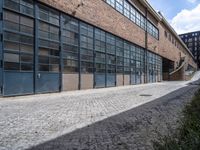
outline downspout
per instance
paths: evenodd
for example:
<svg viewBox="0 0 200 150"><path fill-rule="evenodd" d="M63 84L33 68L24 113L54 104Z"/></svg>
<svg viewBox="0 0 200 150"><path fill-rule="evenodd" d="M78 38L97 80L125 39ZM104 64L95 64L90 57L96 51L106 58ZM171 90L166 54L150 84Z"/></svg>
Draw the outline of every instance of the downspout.
<svg viewBox="0 0 200 150"><path fill-rule="evenodd" d="M148 25L147 27L148 19L148 10L146 6L145 11L145 17L146 21L145 30L145 49L144 64L144 83L148 83L148 78L147 74L148 70L147 58L148 44L148 32L147 31L148 27L147 29Z"/></svg>
<svg viewBox="0 0 200 150"><path fill-rule="evenodd" d="M3 1L0 1L0 76L1 74L0 79L0 95L3 95L3 91L4 87L3 83L4 75L4 64L3 66L4 62L3 54L4 56L3 51L4 53L3 46Z"/></svg>

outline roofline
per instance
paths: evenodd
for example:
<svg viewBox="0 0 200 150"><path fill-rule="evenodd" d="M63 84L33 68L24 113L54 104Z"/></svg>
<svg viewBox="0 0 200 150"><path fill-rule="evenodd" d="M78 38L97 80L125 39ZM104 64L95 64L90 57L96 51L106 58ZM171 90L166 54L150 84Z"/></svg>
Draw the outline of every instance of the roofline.
<svg viewBox="0 0 200 150"><path fill-rule="evenodd" d="M194 31L181 34L179 34L179 36L184 35L191 34L192 33L196 33L200 32L200 30L196 31Z"/></svg>
<svg viewBox="0 0 200 150"><path fill-rule="evenodd" d="M160 20L161 22L162 18L154 9L149 3L148 1L144 0L139 0L148 10L159 22Z"/></svg>
<svg viewBox="0 0 200 150"><path fill-rule="evenodd" d="M163 23L168 27L166 28L170 28L169 29L175 36L186 50L192 57L195 61L193 54L191 52L182 40L177 33L168 22L162 14L161 12L156 12L149 2L146 0L139 0L148 10L157 20Z"/></svg>
<svg viewBox="0 0 200 150"><path fill-rule="evenodd" d="M194 60L195 60L193 55L186 45L182 40L180 37L172 27L167 21L163 15L160 13L162 12L158 12L162 17L162 21L160 22L163 22L171 31L176 37L182 45L192 57Z"/></svg>

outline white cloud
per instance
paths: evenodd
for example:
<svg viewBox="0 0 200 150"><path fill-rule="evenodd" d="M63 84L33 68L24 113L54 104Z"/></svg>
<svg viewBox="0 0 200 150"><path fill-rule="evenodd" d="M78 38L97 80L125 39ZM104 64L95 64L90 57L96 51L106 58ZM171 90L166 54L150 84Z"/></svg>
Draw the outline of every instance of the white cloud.
<svg viewBox="0 0 200 150"><path fill-rule="evenodd" d="M191 3L194 3L198 0L186 0Z"/></svg>
<svg viewBox="0 0 200 150"><path fill-rule="evenodd" d="M200 30L200 3L197 7L191 10L187 10L185 9L183 10L179 13L171 20L171 24L178 33L179 34L190 32L196 31Z"/></svg>

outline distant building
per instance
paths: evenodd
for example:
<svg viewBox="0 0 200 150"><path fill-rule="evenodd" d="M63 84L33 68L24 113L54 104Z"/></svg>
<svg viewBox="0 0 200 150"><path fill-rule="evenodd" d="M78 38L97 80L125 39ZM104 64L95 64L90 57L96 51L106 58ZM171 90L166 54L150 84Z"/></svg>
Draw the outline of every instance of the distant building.
<svg viewBox="0 0 200 150"><path fill-rule="evenodd" d="M197 32L193 32L182 34L180 36L181 38L187 46L194 56L198 66L199 69L200 67L200 31L195 31Z"/></svg>

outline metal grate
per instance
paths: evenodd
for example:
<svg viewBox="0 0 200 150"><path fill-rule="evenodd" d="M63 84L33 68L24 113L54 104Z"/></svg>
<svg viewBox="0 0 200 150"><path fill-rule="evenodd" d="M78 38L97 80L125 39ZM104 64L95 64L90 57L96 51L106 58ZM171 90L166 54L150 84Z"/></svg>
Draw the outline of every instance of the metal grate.
<svg viewBox="0 0 200 150"><path fill-rule="evenodd" d="M149 97L153 95L147 94L141 94L140 96Z"/></svg>

